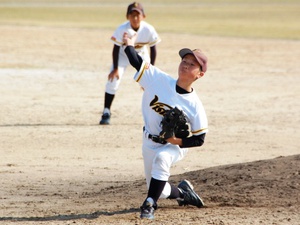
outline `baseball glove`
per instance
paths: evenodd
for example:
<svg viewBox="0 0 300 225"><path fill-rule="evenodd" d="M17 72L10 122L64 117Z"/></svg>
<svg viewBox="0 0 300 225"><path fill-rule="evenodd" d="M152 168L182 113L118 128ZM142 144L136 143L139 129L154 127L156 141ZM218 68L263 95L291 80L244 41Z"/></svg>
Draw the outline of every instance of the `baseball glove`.
<svg viewBox="0 0 300 225"><path fill-rule="evenodd" d="M165 113L161 122L162 131L160 133L160 137L165 140L171 137L175 136L179 138L187 137L189 134L189 127L187 122L187 118L182 110L180 110L176 107L175 107Z"/></svg>

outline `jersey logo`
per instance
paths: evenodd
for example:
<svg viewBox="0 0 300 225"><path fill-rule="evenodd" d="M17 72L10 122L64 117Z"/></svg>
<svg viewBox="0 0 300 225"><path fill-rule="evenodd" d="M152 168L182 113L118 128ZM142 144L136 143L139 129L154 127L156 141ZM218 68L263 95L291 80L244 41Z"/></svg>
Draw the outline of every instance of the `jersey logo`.
<svg viewBox="0 0 300 225"><path fill-rule="evenodd" d="M150 103L150 107L157 113L163 116L165 113L167 111L173 108L167 104L159 102L158 101L158 97L156 94L154 98Z"/></svg>
<svg viewBox="0 0 300 225"><path fill-rule="evenodd" d="M143 47L143 45L137 44L134 46L135 49L139 49Z"/></svg>

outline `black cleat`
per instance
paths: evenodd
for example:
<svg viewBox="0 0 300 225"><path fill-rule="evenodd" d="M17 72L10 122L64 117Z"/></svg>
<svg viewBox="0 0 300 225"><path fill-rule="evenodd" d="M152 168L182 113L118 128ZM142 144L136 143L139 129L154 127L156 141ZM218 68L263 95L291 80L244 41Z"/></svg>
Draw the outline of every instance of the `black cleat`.
<svg viewBox="0 0 300 225"><path fill-rule="evenodd" d="M98 123L101 125L109 125L110 123L110 114L108 113L104 113L102 116L101 121Z"/></svg>
<svg viewBox="0 0 300 225"><path fill-rule="evenodd" d="M143 219L143 218L150 219L154 219L154 214L155 208L151 203L146 200L140 208L141 209L141 213L140 218Z"/></svg>
<svg viewBox="0 0 300 225"><path fill-rule="evenodd" d="M195 192L192 185L189 181L185 180L184 180L179 183L178 187L183 194L183 199L177 199L179 206L186 205L191 205L195 206L199 208L204 206L204 202L203 201Z"/></svg>

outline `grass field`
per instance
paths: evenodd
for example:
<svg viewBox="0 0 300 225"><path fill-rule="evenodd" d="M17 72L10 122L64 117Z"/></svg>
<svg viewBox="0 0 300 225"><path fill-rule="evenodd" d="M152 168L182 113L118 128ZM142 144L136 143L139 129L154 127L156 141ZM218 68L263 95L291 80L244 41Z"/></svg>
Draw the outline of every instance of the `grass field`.
<svg viewBox="0 0 300 225"><path fill-rule="evenodd" d="M149 1L142 1L147 15L146 21L154 25L159 32L185 33L204 35L260 38L290 39L300 40L300 2L295 0L267 0L255 1L247 0L243 1L239 0L225 0L227 1L215 0L211 1L207 0L201 2L194 0L185 1L157 0ZM56 0L27 0L23 1L19 0L12 1L6 0L0 0L0 25L18 25L67 27L113 29L126 19L125 14L128 3L120 0L110 1L100 1L92 0L84 1L66 0L62 1Z"/></svg>

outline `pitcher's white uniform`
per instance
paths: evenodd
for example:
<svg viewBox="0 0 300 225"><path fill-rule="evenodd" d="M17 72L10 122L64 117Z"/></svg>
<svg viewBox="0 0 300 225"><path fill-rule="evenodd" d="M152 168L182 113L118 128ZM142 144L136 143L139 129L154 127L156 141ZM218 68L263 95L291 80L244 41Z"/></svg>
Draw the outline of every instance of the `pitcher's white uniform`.
<svg viewBox="0 0 300 225"><path fill-rule="evenodd" d="M138 53L145 61L150 62L149 48L157 44L161 41L154 27L146 22L141 20L140 26L137 32L137 38L135 44L135 48ZM110 81L107 82L105 91L110 94L115 94L119 86L122 77L129 63L128 59L125 53L123 48L121 47L119 52L118 69L119 75L119 79L115 78L112 82ZM129 21L126 21L118 27L112 35L111 40L115 45L122 46L123 44L123 35L125 32L132 36L134 32L131 26ZM111 72L113 68L113 64L111 70Z"/></svg>
<svg viewBox="0 0 300 225"><path fill-rule="evenodd" d="M181 148L177 145L173 145L169 143L165 144L156 143L148 138L148 134L155 135L159 135L161 129L160 125L164 112L172 108L176 107L184 111L189 121L192 134L195 135L199 135L208 132L208 123L205 110L194 89L191 93L181 94L176 92L176 80L164 72L149 63L144 61L140 69L140 71L135 74L134 79L143 87L144 91L142 101L142 111L144 119L145 127L143 139L143 154L145 174L148 188L149 188L151 177L152 177L158 180L167 181L170 175L169 169L171 165L182 159L187 152L188 148ZM167 182L161 195L161 198L165 198L169 196L171 191L171 185Z"/></svg>

